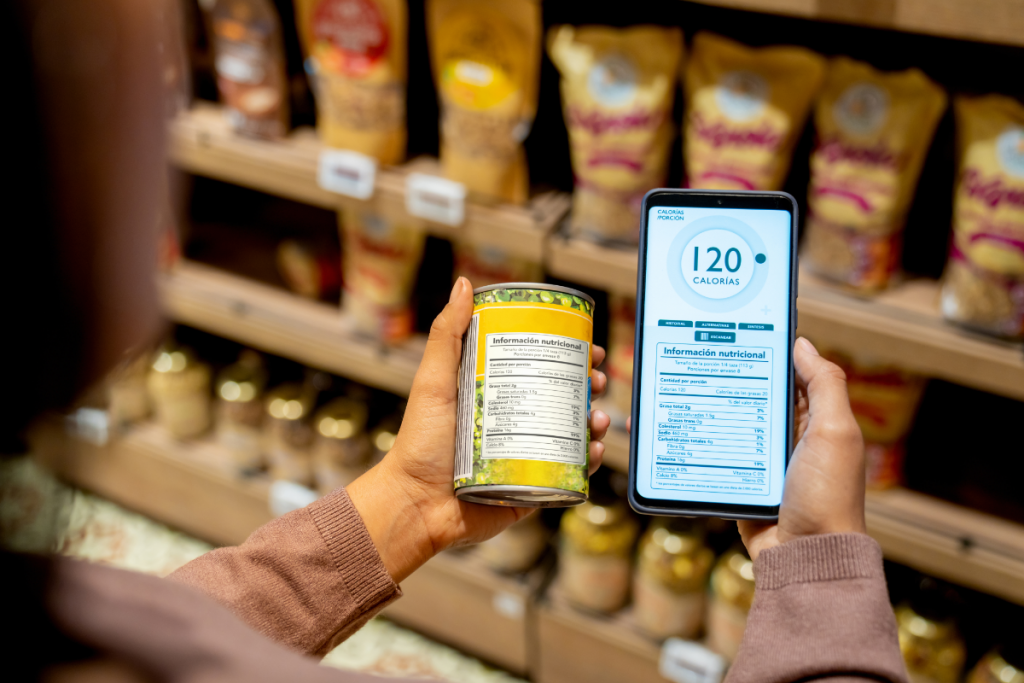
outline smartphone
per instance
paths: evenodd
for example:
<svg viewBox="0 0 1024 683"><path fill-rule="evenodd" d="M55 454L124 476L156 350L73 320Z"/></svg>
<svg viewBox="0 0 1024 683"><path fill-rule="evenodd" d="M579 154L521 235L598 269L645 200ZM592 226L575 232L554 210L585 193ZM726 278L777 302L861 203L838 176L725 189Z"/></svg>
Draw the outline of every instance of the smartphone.
<svg viewBox="0 0 1024 683"><path fill-rule="evenodd" d="M777 519L793 440L794 379L792 355L796 325L797 260L796 249L798 210L793 196L780 192L660 189L649 192L643 201L639 251L628 499L637 513L767 520Z"/></svg>

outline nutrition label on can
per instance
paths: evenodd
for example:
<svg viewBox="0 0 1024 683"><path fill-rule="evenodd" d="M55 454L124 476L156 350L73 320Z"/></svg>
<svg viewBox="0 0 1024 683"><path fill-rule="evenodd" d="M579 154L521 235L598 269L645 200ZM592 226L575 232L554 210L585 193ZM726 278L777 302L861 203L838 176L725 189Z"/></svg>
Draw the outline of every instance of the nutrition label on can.
<svg viewBox="0 0 1024 683"><path fill-rule="evenodd" d="M768 472L771 414L772 349L757 347L728 347L660 343L657 348L654 424L656 437L653 462L652 484L653 488L765 495L769 493Z"/></svg>
<svg viewBox="0 0 1024 683"><path fill-rule="evenodd" d="M586 463L586 437L589 388L589 342L568 337L542 334L502 333L486 335L485 379L483 389L483 427L481 456L486 459L496 458L542 460L581 465Z"/></svg>

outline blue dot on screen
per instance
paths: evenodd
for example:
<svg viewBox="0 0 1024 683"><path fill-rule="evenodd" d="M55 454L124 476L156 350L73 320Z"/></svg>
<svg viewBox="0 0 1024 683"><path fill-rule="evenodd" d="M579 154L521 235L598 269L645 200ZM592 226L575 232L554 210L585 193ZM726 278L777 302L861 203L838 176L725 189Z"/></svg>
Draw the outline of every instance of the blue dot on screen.
<svg viewBox="0 0 1024 683"><path fill-rule="evenodd" d="M755 256L755 261L759 264L763 264L766 260L766 255L762 253L760 253Z"/></svg>

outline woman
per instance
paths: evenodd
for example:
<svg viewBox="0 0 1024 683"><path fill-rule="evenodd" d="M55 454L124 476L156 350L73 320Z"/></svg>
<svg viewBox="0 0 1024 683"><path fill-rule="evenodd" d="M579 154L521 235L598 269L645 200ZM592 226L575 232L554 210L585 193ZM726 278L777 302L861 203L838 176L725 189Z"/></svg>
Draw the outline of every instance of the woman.
<svg viewBox="0 0 1024 683"><path fill-rule="evenodd" d="M68 560L0 554L9 594L4 610L9 623L7 672L14 678L197 681L360 681L369 677L322 668L308 655L321 656L400 594L399 583L439 550L491 537L527 512L459 502L452 491L456 386L461 340L472 311L471 285L462 278L454 286L449 304L434 322L397 442L384 461L350 486L260 528L241 546L216 550L186 565L166 580ZM163 125L156 27L149 4L135 0L28 0L4 4L0 24L17 106L2 107L9 163L20 172L1 187L13 215L6 250L20 261L0 270L9 330L1 338L7 384L20 394L1 414L3 443L14 443L34 416L61 406L108 371L127 350L153 339L160 329L152 273L163 172ZM798 436L778 524L740 523L741 535L755 562L757 590L743 646L729 673L730 683L828 678L906 681L876 542L864 535L863 446L849 407L843 373L801 339L794 350L799 381ZM591 465L600 464L608 416L593 412ZM603 391L604 375L594 374L594 392Z"/></svg>

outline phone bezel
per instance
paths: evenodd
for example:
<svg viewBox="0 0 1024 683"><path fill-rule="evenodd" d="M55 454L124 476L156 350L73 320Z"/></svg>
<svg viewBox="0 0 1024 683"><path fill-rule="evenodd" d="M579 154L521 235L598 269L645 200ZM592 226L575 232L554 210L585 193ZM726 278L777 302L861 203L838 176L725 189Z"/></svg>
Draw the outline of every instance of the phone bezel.
<svg viewBox="0 0 1024 683"><path fill-rule="evenodd" d="M798 279L797 244L799 212L795 199L786 192L674 189L661 188L649 191L643 198L638 255L637 286L632 396L639 397L641 392L643 335L644 323L648 215L652 206L737 209L768 209L790 211L790 287L789 336L787 366L789 370L788 387L789 398L786 402L786 471L792 454L794 435L793 418L795 387L793 364L793 347L797 323L797 310L796 306ZM632 430L630 436L629 478L628 499L632 508L639 513L653 515L719 517L729 519L776 520L781 506L764 506L721 503L677 501L647 498L638 494L636 471L640 401L634 400L631 407Z"/></svg>

